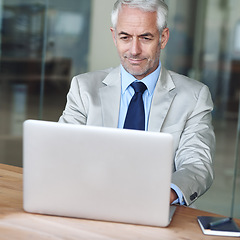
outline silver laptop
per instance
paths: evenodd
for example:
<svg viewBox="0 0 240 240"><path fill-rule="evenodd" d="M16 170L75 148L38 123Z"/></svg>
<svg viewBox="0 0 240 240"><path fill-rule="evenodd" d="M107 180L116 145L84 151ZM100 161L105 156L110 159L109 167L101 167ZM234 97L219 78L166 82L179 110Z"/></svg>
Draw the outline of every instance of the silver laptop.
<svg viewBox="0 0 240 240"><path fill-rule="evenodd" d="M84 126L51 122L34 120L28 120L24 122L23 149L23 206L25 211L35 213L109 221L165 227L169 224L175 208L169 206L173 151L173 140L170 134L88 126Z"/></svg>

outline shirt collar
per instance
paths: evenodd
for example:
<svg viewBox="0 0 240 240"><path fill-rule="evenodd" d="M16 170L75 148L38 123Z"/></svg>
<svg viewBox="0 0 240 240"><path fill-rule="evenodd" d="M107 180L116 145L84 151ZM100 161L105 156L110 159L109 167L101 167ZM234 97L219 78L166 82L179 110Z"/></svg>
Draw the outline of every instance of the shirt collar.
<svg viewBox="0 0 240 240"><path fill-rule="evenodd" d="M148 75L144 78L141 81L146 85L149 92L149 95L152 95L156 85L157 81L158 80L161 68L161 63L159 60L159 65L157 69L155 71ZM122 90L122 94L124 94L124 93L130 84L135 81L139 81L132 75L126 71L122 65L121 66L121 80Z"/></svg>

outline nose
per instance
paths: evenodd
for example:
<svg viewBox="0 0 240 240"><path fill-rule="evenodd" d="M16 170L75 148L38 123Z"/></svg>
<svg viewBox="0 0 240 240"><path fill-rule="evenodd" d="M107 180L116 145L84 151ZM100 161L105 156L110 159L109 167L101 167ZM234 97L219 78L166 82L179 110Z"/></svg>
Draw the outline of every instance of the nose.
<svg viewBox="0 0 240 240"><path fill-rule="evenodd" d="M131 55L135 56L141 54L141 44L138 38L133 38L131 45L130 50Z"/></svg>

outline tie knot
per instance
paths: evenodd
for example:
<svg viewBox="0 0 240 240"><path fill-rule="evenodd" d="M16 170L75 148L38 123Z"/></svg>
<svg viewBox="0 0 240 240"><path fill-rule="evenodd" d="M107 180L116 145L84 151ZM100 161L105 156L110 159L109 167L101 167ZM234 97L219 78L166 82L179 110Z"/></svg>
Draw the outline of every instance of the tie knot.
<svg viewBox="0 0 240 240"><path fill-rule="evenodd" d="M142 93L142 95L147 88L146 85L142 82L133 82L131 85L133 88L136 94L137 93Z"/></svg>

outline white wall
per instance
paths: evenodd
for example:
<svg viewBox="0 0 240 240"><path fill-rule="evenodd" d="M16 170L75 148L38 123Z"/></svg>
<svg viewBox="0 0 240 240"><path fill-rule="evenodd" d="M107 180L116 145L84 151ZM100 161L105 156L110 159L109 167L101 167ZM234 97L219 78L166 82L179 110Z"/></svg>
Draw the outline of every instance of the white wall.
<svg viewBox="0 0 240 240"><path fill-rule="evenodd" d="M111 17L110 17L113 5L115 2L115 0L92 0L92 14L91 18L92 20L91 24L90 37L90 42L89 65L89 71L92 71L111 67L118 66L120 62L117 53L115 46L113 42L110 29L111 25Z"/></svg>

